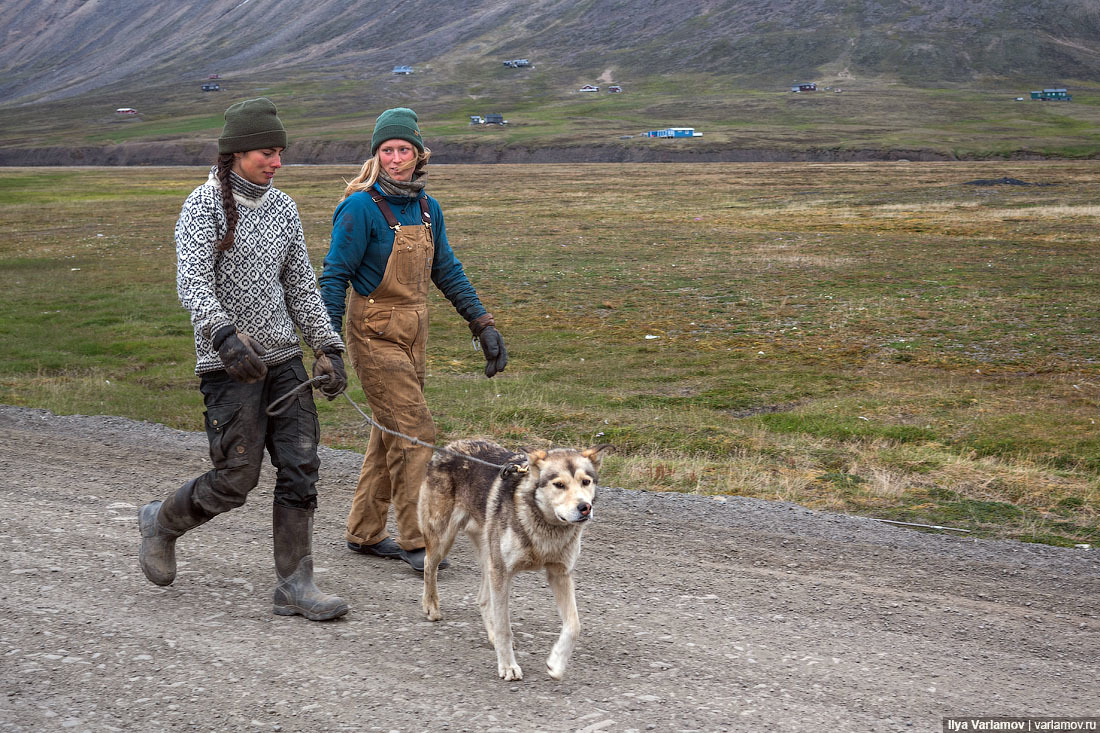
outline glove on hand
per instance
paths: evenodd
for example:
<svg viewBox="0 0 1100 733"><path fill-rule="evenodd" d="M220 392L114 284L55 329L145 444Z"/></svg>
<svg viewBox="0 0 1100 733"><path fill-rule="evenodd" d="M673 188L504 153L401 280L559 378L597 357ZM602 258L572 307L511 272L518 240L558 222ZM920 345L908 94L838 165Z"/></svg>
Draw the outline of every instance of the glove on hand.
<svg viewBox="0 0 1100 733"><path fill-rule="evenodd" d="M267 367L260 358L260 354L264 353L266 349L245 333L238 333L235 326L227 325L218 330L214 335L212 342L227 372L231 378L244 383L252 383L263 379L267 372Z"/></svg>
<svg viewBox="0 0 1100 733"><path fill-rule="evenodd" d="M321 392L330 401L334 399L347 388L347 377L341 353L332 347L315 353L316 359L313 368L314 377L325 375L329 377L328 381L321 382L319 388Z"/></svg>
<svg viewBox="0 0 1100 733"><path fill-rule="evenodd" d="M476 342L480 342L486 360L485 375L490 378L499 372L503 371L507 364L507 353L501 336L495 328L495 322L491 314L486 313L470 322L469 326Z"/></svg>
<svg viewBox="0 0 1100 733"><path fill-rule="evenodd" d="M486 360L485 375L490 378L504 370L508 362L507 352L501 335L492 325L485 327L477 337L480 342Z"/></svg>

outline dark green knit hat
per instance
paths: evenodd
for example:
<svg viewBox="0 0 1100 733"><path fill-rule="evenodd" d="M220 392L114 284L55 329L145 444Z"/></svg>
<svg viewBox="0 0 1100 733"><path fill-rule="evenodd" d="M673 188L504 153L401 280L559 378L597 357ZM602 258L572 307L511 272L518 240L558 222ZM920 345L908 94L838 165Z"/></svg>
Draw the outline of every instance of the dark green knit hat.
<svg viewBox="0 0 1100 733"><path fill-rule="evenodd" d="M285 129L277 114L276 106L267 98L262 97L235 103L227 109L224 115L225 123L222 133L218 140L219 153L222 154L277 147L284 149L287 145L287 137Z"/></svg>
<svg viewBox="0 0 1100 733"><path fill-rule="evenodd" d="M374 155L380 145L388 139L402 139L411 143L423 153L424 147L421 137L416 113L410 108L400 107L386 110L378 116L371 141L371 154Z"/></svg>

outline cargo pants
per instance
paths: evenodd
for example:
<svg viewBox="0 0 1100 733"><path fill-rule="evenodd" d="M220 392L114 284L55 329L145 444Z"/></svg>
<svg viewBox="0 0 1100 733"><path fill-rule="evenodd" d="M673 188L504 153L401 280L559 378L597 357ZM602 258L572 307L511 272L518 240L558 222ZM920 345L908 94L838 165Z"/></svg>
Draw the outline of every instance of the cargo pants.
<svg viewBox="0 0 1100 733"><path fill-rule="evenodd" d="M265 411L269 404L308 380L302 359L297 357L269 368L265 379L248 384L233 379L223 369L201 375L200 386L206 408L204 415L212 469L183 485L173 496L173 511L200 523L243 504L260 479L265 447L276 470L274 502L291 508L312 509L316 506L316 485L320 462L318 454L319 426L316 407L310 390L298 392L280 415L268 416Z"/></svg>

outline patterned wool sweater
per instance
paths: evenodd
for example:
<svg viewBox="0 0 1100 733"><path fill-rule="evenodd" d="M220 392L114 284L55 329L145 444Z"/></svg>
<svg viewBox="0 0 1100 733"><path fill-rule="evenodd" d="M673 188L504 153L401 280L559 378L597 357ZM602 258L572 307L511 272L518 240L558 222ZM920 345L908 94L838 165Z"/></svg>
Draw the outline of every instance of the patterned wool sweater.
<svg viewBox="0 0 1100 733"><path fill-rule="evenodd" d="M257 186L231 172L231 183L239 213L234 243L225 253L214 249L226 231L220 186L212 170L207 182L195 189L184 202L175 230L177 257L177 289L181 304L191 312L197 358L196 373L201 374L224 368L210 338L221 327L231 323L257 340L267 351L261 357L270 367L303 355L295 328L300 330L307 344L315 350L330 346L344 348L341 338L331 327L307 253L302 225L294 201L287 195L271 186Z"/></svg>

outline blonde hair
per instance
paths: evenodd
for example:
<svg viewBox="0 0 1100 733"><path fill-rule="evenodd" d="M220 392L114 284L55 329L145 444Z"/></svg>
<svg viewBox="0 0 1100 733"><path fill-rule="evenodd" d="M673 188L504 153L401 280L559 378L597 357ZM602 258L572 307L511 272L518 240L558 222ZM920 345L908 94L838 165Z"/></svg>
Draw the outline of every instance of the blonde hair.
<svg viewBox="0 0 1100 733"><path fill-rule="evenodd" d="M369 190L376 182L382 170L382 166L378 152L365 161L358 175L347 184L342 200L357 192ZM428 162L432 152L425 146L414 161L409 162L418 173Z"/></svg>

